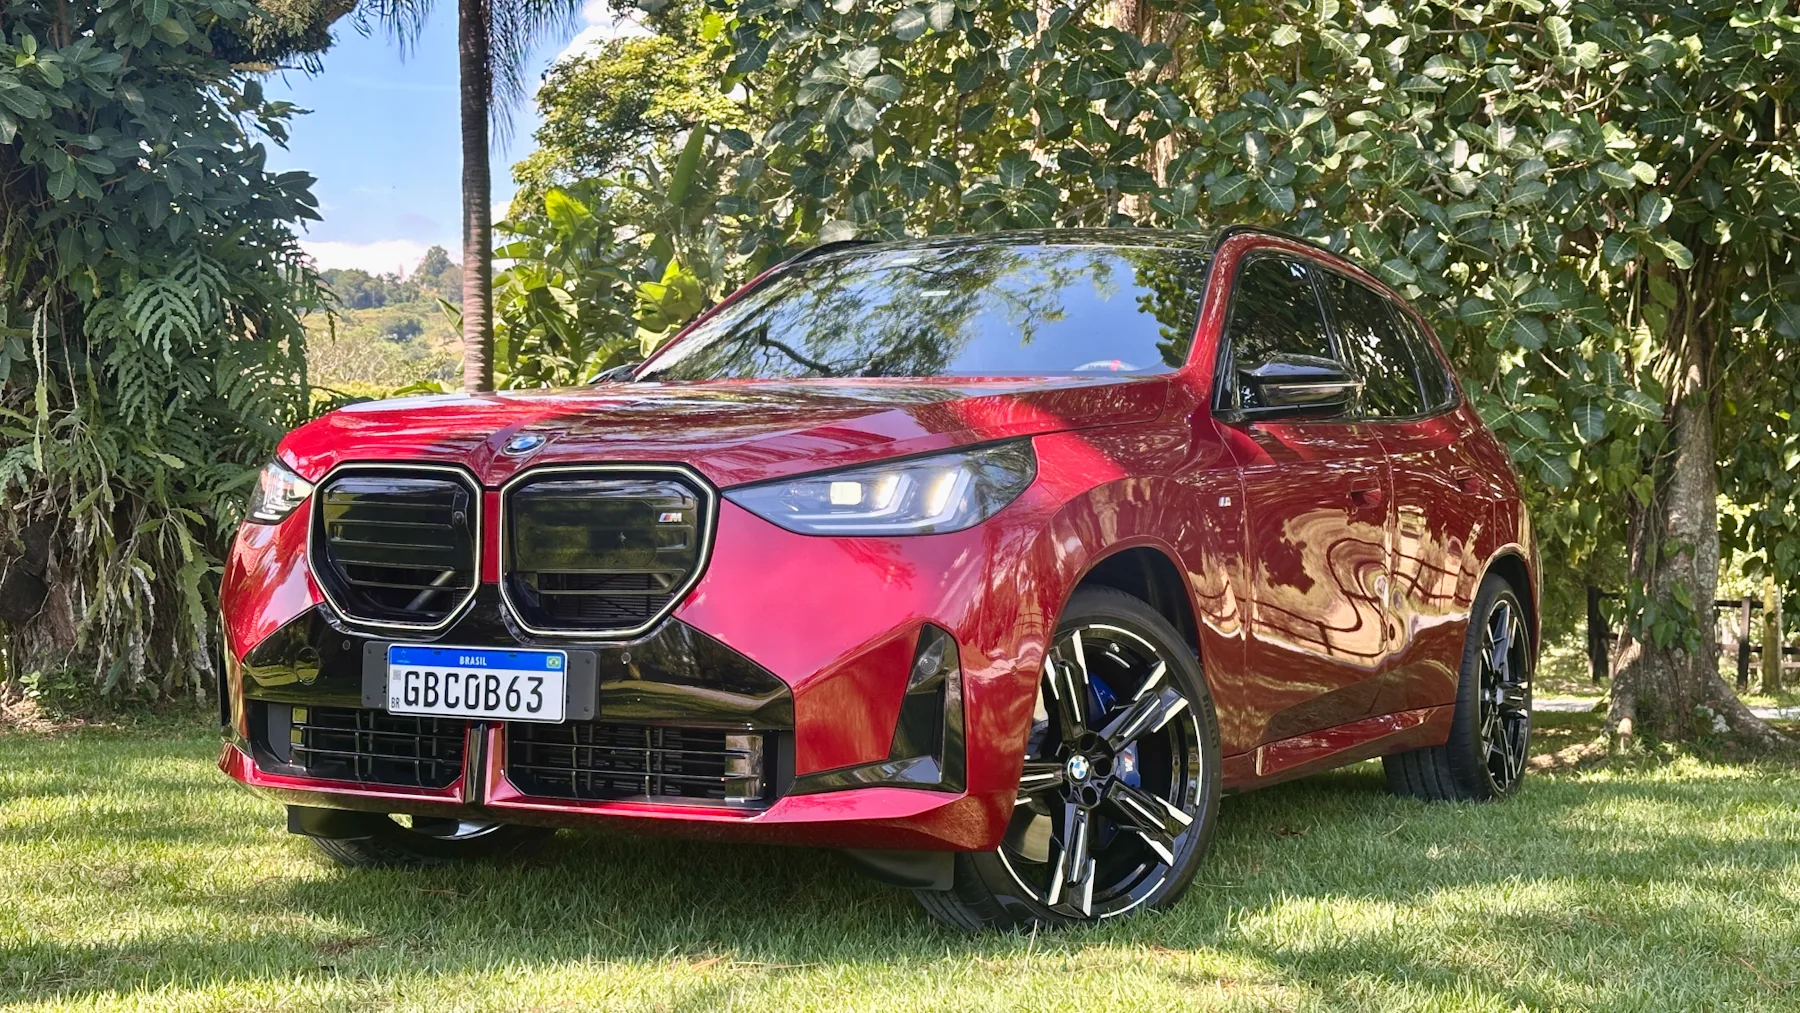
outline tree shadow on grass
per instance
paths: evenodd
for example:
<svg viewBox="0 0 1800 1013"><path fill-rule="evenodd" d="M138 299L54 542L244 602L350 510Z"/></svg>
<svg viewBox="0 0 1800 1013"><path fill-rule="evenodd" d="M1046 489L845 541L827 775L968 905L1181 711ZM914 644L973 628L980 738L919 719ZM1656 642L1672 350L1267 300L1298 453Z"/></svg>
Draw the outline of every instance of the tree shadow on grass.
<svg viewBox="0 0 1800 1013"><path fill-rule="evenodd" d="M1271 981L1331 996L1351 973L1376 993L1431 989L1504 1008L1566 1005L1623 1010L1670 1008L1688 981L1667 968L1634 968L1644 938L1679 939L1689 960L1706 961L1705 986L1741 990L1740 1009L1792 1000L1789 966L1739 966L1758 942L1703 897L1722 895L1744 912L1792 912L1794 895L1784 881L1800 831L1800 814L1779 812L1780 790L1732 776L1691 782L1545 779L1512 804L1435 807L1387 797L1371 770L1360 767L1227 800L1210 861L1185 899L1170 910L1092 928L1036 936L962 934L931 923L905 894L864 880L827 852L586 833L561 833L543 853L520 864L353 872L318 866L257 881L241 894L143 899L215 928L88 944L0 936L0 993L24 1001L121 997L150 982L186 987L281 982L316 976L478 975L493 967L546 969L595 962L655 967L720 959L780 968L821 965L868 969L904 961L910 975L974 957L1028 968L1043 958L1156 949L1228 957ZM1725 804L1761 811L1770 831L1724 850L1705 817ZM145 833L150 839L243 848L235 832L187 820ZM727 986L697 978L674 985L673 1008L716 1008ZM75 845L108 829L57 818L49 829ZM1174 964L1160 971L1174 988L1193 988L1195 971ZM266 833L257 829L255 847L307 847Z"/></svg>

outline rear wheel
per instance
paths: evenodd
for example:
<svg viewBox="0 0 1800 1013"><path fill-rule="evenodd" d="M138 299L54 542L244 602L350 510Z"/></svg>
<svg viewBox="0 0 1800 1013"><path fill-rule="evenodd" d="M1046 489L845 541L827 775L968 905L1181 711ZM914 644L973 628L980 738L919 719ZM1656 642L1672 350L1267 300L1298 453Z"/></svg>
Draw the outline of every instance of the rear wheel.
<svg viewBox="0 0 1800 1013"><path fill-rule="evenodd" d="M514 857L543 844L553 833L549 829L431 817L390 816L371 821L369 836L342 839L311 837L318 848L339 865L352 868L426 866L476 859Z"/></svg>
<svg viewBox="0 0 1800 1013"><path fill-rule="evenodd" d="M918 891L925 910L947 923L967 929L1050 926L1096 921L1174 902L1193 878L1211 841L1220 790L1220 754L1217 718L1196 657L1170 624L1141 600L1108 587L1078 590L1069 603L1043 666L1016 804L1003 841L994 852L957 854L951 891Z"/></svg>
<svg viewBox="0 0 1800 1013"><path fill-rule="evenodd" d="M1436 801L1481 801L1507 797L1517 790L1525 773L1531 731L1532 655L1524 609L1516 593L1503 581L1490 577L1477 593L1467 636L1451 733L1446 744L1383 757L1388 786L1395 794Z"/></svg>

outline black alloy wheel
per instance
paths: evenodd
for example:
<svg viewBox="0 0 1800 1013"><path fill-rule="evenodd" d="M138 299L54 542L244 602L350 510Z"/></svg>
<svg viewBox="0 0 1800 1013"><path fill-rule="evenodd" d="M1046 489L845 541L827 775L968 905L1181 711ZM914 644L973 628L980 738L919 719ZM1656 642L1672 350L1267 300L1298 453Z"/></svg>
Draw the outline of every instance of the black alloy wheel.
<svg viewBox="0 0 1800 1013"><path fill-rule="evenodd" d="M1518 790L1527 771L1532 723L1534 646L1520 598L1507 582L1491 577L1483 583L1473 602L1449 738L1447 743L1383 757L1389 789L1396 794L1435 801L1481 801L1505 798Z"/></svg>
<svg viewBox="0 0 1800 1013"><path fill-rule="evenodd" d="M953 891L919 893L931 913L961 927L1048 925L1097 921L1173 901L1193 878L1210 839L1219 793L1219 743L1212 703L1193 652L1160 615L1140 600L1108 588L1082 589L1072 600L1043 664L1014 811L1001 844L994 852L959 856Z"/></svg>
<svg viewBox="0 0 1800 1013"><path fill-rule="evenodd" d="M1509 594L1498 598L1484 625L1480 664L1479 721L1486 770L1496 795L1510 794L1518 785L1524 773L1530 741L1532 693L1529 640L1516 600Z"/></svg>

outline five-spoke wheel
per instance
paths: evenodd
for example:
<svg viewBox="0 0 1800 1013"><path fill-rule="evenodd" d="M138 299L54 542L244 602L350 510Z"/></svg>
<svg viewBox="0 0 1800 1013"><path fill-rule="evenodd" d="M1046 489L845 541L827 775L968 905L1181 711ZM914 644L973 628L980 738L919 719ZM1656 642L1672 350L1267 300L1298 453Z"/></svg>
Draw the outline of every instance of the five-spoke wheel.
<svg viewBox="0 0 1800 1013"><path fill-rule="evenodd" d="M1078 591L1071 602L1043 664L1015 807L1001 846L993 853L959 856L954 891L920 894L926 907L941 918L961 926L1046 924L1103 919L1175 899L1194 874L1211 834L1219 786L1218 734L1211 699L1192 651L1163 618L1138 599L1108 588Z"/></svg>

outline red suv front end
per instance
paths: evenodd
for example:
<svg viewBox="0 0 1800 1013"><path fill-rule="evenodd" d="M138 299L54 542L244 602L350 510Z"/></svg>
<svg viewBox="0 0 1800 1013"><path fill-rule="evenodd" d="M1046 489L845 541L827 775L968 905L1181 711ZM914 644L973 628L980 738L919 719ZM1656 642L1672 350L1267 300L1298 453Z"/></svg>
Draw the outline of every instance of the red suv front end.
<svg viewBox="0 0 1800 1013"><path fill-rule="evenodd" d="M1068 488L1039 476L1091 472L1098 462L1067 430L1081 419L1160 411L1166 384L1155 379L1124 384L995 382L816 385L736 383L705 390L678 386L379 402L334 413L284 440L278 459L313 488L305 503L277 523L246 523L235 542L222 593L230 640L231 774L290 803L564 825L604 819L713 836L853 848L992 848L1017 787L1023 720L1045 634L1079 562L1050 533ZM899 470L994 484L1010 501L980 522L949 533L900 536L799 534L739 506L728 491L826 469L840 476L870 461L873 486ZM559 724L387 715L388 646L411 643L558 650L567 657L567 708Z"/></svg>

